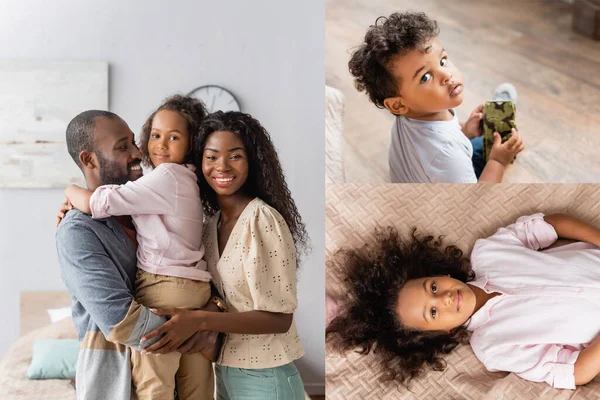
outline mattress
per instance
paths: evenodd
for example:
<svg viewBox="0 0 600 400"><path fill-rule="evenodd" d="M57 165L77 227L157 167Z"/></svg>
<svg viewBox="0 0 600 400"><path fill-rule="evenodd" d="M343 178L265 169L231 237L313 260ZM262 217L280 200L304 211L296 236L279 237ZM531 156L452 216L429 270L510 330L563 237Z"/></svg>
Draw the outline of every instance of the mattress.
<svg viewBox="0 0 600 400"><path fill-rule="evenodd" d="M69 380L31 380L27 378L26 374L32 359L32 345L35 340L48 339L77 338L72 319L69 318L35 330L19 338L10 348L0 363L0 400L34 400L38 399L49 400L72 400L76 398L75 391ZM310 400L309 394L305 393L305 399Z"/></svg>
<svg viewBox="0 0 600 400"><path fill-rule="evenodd" d="M48 339L77 338L72 319L69 318L35 330L19 338L10 348L0 363L0 399L23 400L37 399L52 400L72 400L76 398L74 389L69 380L31 380L27 378L26 374L32 359L32 345L35 340Z"/></svg>
<svg viewBox="0 0 600 400"><path fill-rule="evenodd" d="M337 248L360 246L376 227L395 226L401 234L407 235L414 226L423 234L444 235L445 244L457 244L468 256L476 239L491 235L500 227L508 225L520 216L536 213L568 213L600 227L600 185L571 184L551 185L482 184L472 185L389 184L379 185L346 185L327 185L326 202L326 252L328 259ZM545 383L533 383L506 372L490 372L477 360L469 345L462 345L446 357L448 368L442 372L431 371L414 381L406 388L394 382L383 383L380 379L380 370L370 354L365 356L352 352L343 355L335 354L328 347L326 361L326 385L328 399L508 399L600 399L600 377L574 391L555 389ZM328 265L326 273L327 293L336 299L343 299L345 290L336 267Z"/></svg>
<svg viewBox="0 0 600 400"><path fill-rule="evenodd" d="M328 86L326 87L325 122L326 168L326 183L345 183L345 173L343 155L343 127L344 99L343 94L337 89Z"/></svg>

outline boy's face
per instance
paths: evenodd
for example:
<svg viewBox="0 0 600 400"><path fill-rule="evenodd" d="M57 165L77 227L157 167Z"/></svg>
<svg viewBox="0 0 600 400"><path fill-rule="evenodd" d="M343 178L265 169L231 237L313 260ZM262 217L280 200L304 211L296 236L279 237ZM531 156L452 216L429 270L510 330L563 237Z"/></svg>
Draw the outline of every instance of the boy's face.
<svg viewBox="0 0 600 400"><path fill-rule="evenodd" d="M448 115L447 110L458 106L462 103L464 94L463 89L463 79L461 74L454 64L449 61L448 56L442 45L436 38L432 38L420 49L414 49L392 61L389 67L391 73L400 85L399 96L385 99L384 104L388 110L395 114L404 115L408 117L426 119L436 119L440 115Z"/></svg>

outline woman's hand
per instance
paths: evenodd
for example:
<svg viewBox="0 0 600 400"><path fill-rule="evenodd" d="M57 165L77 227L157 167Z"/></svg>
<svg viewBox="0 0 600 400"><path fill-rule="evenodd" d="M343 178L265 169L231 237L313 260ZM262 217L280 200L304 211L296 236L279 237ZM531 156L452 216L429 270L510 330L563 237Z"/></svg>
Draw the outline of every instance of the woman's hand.
<svg viewBox="0 0 600 400"><path fill-rule="evenodd" d="M56 227L57 227L65 216L68 211L73 209L73 207L68 198L65 197L65 201L61 204L59 211L57 215L56 223Z"/></svg>
<svg viewBox="0 0 600 400"><path fill-rule="evenodd" d="M479 104L470 115L468 120L462 125L462 130L465 136L469 139L473 139L482 135L481 125L480 124L483 117L483 112L484 104Z"/></svg>
<svg viewBox="0 0 600 400"><path fill-rule="evenodd" d="M164 309L150 309L154 314L169 317L171 318L160 327L147 334L142 338L142 342L155 337L161 337L157 342L149 346L142 351L143 354L147 353L154 354L164 354L175 351L179 348L199 330L200 324L199 314L203 312L199 310L190 310L174 308L166 308Z"/></svg>

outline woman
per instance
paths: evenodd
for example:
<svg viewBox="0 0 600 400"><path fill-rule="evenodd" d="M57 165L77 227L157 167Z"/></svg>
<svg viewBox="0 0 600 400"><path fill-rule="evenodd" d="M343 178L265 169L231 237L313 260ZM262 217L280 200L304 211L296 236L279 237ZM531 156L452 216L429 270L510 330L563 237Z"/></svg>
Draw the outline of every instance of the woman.
<svg viewBox="0 0 600 400"><path fill-rule="evenodd" d="M296 255L307 248L307 237L305 228L285 181L277 154L266 130L251 116L237 112L218 112L207 117L201 126L199 147L193 150L198 157L196 164L205 214L209 218L203 231L208 270L228 312L218 313L174 309L156 310L157 314L171 316L171 320L158 329L147 335L146 339L163 334L161 339L145 351L161 354L174 350L197 331L213 331L227 333L216 368L218 399L304 399L303 385L297 370L292 362L303 355L293 319L293 313L297 306L296 289Z"/></svg>

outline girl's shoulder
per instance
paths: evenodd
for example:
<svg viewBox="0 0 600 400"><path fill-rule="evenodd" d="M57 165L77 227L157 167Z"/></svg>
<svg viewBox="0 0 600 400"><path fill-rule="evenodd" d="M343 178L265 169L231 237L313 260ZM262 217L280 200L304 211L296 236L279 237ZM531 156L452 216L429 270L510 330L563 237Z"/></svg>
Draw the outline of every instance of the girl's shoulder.
<svg viewBox="0 0 600 400"><path fill-rule="evenodd" d="M160 171L167 171L171 173L180 174L187 174L191 173L195 174L196 169L193 164L188 164L166 163L162 163L157 167L153 169L150 173Z"/></svg>

